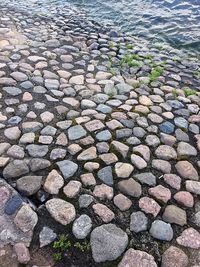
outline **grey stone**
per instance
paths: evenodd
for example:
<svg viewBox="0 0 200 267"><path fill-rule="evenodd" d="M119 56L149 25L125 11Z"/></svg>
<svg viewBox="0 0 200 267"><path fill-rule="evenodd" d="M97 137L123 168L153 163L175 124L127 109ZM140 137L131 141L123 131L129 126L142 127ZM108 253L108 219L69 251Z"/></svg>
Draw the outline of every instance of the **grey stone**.
<svg viewBox="0 0 200 267"><path fill-rule="evenodd" d="M68 160L64 160L64 161L57 162L56 164L57 164L65 179L66 179L73 176L77 170L78 169L78 165L77 164L73 162Z"/></svg>
<svg viewBox="0 0 200 267"><path fill-rule="evenodd" d="M105 224L98 227L97 227L92 231L91 236L90 242L91 244L92 254L94 261L98 263L108 261L112 261L118 258L125 250L128 244L128 238L127 234L115 225L113 224Z"/></svg>
<svg viewBox="0 0 200 267"><path fill-rule="evenodd" d="M87 133L84 128L80 125L75 125L77 126L70 127L68 130L68 134L69 140L76 140L86 136Z"/></svg>
<svg viewBox="0 0 200 267"><path fill-rule="evenodd" d="M108 167L105 167L99 170L97 174L98 178L106 184L109 185L113 185L113 179L112 170L111 166L106 166Z"/></svg>
<svg viewBox="0 0 200 267"><path fill-rule="evenodd" d="M56 239L57 235L58 234L54 233L54 231L48 227L46 227L46 226L42 228L42 230L39 235L40 248L41 248L48 245L54 241Z"/></svg>
<svg viewBox="0 0 200 267"><path fill-rule="evenodd" d="M91 218L87 215L86 214L82 214L80 217L75 220L73 224L72 231L74 235L77 239L83 239L87 237L91 230L92 226L92 222Z"/></svg>
<svg viewBox="0 0 200 267"><path fill-rule="evenodd" d="M168 223L166 223L160 220L155 220L152 224L150 230L150 234L155 238L159 240L166 241L171 241L173 237L173 230L170 224Z"/></svg>
<svg viewBox="0 0 200 267"><path fill-rule="evenodd" d="M147 229L148 220L144 213L140 211L136 212L134 212L131 214L130 221L130 230L137 233L142 231L146 231Z"/></svg>

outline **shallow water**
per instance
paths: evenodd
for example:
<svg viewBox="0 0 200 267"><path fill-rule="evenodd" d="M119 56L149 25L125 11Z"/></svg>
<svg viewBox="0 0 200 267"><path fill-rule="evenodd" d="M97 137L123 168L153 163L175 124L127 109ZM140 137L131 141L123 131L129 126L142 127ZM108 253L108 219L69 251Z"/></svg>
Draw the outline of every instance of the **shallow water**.
<svg viewBox="0 0 200 267"><path fill-rule="evenodd" d="M144 37L152 41L164 41L176 47L188 47L196 50L200 50L200 0L119 0L108 0L104 1L96 0L48 0L48 2L56 4L65 3L73 5L86 11L89 17L99 22L115 24L118 27L125 32L129 32L140 37ZM47 2L47 0L40 0L40 2Z"/></svg>

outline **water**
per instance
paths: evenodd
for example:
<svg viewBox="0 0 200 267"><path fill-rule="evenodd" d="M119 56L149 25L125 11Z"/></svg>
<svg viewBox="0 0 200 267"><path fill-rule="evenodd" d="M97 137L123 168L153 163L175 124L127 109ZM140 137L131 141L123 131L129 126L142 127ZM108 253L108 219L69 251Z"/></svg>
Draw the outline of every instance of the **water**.
<svg viewBox="0 0 200 267"><path fill-rule="evenodd" d="M40 2L45 2L58 4L65 3L73 5L86 11L89 18L93 19L99 22L114 24L119 27L122 31L134 34L134 35L148 39L154 42L166 42L175 47L191 48L200 51L200 0L119 0L74 0L40 0Z"/></svg>

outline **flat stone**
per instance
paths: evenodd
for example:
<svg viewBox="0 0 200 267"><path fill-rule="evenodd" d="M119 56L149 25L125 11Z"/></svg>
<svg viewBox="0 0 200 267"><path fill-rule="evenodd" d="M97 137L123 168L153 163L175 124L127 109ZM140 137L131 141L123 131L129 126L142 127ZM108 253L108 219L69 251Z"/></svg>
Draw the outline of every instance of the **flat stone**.
<svg viewBox="0 0 200 267"><path fill-rule="evenodd" d="M140 197L142 192L141 187L141 185L133 179L131 177L130 179L122 181L119 182L118 185L119 190L126 195L128 195L134 197Z"/></svg>
<svg viewBox="0 0 200 267"><path fill-rule="evenodd" d="M165 123L161 123L159 126L161 132L168 134L172 134L174 131L175 126L171 123L169 122L163 122Z"/></svg>
<svg viewBox="0 0 200 267"><path fill-rule="evenodd" d="M87 149L85 149L82 153L78 155L77 160L82 161L86 161L91 160L97 158L96 149L96 147L92 146L94 147L91 147Z"/></svg>
<svg viewBox="0 0 200 267"><path fill-rule="evenodd" d="M76 213L74 206L70 203L61 199L51 199L47 201L45 205L48 211L55 220L63 225L66 225L70 223L75 219Z"/></svg>
<svg viewBox="0 0 200 267"><path fill-rule="evenodd" d="M172 174L165 174L163 177L165 182L173 188L179 190L180 190L181 186L181 179L178 175Z"/></svg>
<svg viewBox="0 0 200 267"><path fill-rule="evenodd" d="M190 192L195 194L200 195L200 182L194 181L186 181L186 190Z"/></svg>
<svg viewBox="0 0 200 267"><path fill-rule="evenodd" d="M179 142L177 149L178 156L197 156L197 150L191 145L185 142Z"/></svg>
<svg viewBox="0 0 200 267"><path fill-rule="evenodd" d="M91 173L85 173L87 174L82 174L80 177L81 181L84 185L84 186L88 187L86 186L91 186L96 185L96 181L94 175Z"/></svg>
<svg viewBox="0 0 200 267"><path fill-rule="evenodd" d="M97 174L98 178L103 182L108 185L113 185L113 181L112 168L110 166L106 166L108 167L105 167L99 170Z"/></svg>
<svg viewBox="0 0 200 267"><path fill-rule="evenodd" d="M23 244L25 243L16 243L13 248L17 256L17 259L19 263L23 264L27 264L30 260L30 256L28 248Z"/></svg>
<svg viewBox="0 0 200 267"><path fill-rule="evenodd" d="M25 150L21 147L17 145L14 145L12 146L8 149L7 154L8 156L18 159L23 159L25 154L24 151Z"/></svg>
<svg viewBox="0 0 200 267"><path fill-rule="evenodd" d="M74 235L77 239L83 239L87 237L91 230L92 226L92 222L91 218L87 215L86 214L82 214L80 217L75 220L73 224L72 231Z"/></svg>
<svg viewBox="0 0 200 267"><path fill-rule="evenodd" d="M200 247L200 235L198 231L193 228L190 227L190 228L184 230L182 233L176 240L179 245L189 248L195 249L199 249Z"/></svg>
<svg viewBox="0 0 200 267"><path fill-rule="evenodd" d="M21 132L17 126L9 128L4 131L4 135L10 140L15 140L19 139L19 138L21 134Z"/></svg>
<svg viewBox="0 0 200 267"><path fill-rule="evenodd" d="M144 172L146 173L134 174L134 178L137 179L140 183L145 184L152 186L156 185L156 177L150 172Z"/></svg>
<svg viewBox="0 0 200 267"><path fill-rule="evenodd" d="M65 161L61 161L56 163L58 166L64 178L67 179L73 176L77 170L78 169L78 165L77 164L73 162L68 160L63 160Z"/></svg>
<svg viewBox="0 0 200 267"><path fill-rule="evenodd" d="M127 250L118 266L119 267L153 267L157 267L157 265L154 259L154 257L147 253L143 251L137 250L135 250L131 248L128 250Z"/></svg>
<svg viewBox="0 0 200 267"><path fill-rule="evenodd" d="M4 212L8 215L12 215L15 214L16 211L21 207L23 202L21 197L19 195L15 195L11 197L7 202L5 206Z"/></svg>
<svg viewBox="0 0 200 267"><path fill-rule="evenodd" d="M45 191L51 194L58 194L60 189L62 188L64 184L64 180L62 176L55 170L52 170L48 175L43 186Z"/></svg>
<svg viewBox="0 0 200 267"><path fill-rule="evenodd" d="M103 184L99 185L96 185L93 192L93 195L98 198L102 200L106 200L106 199L110 200L112 199L114 194L113 192L113 188L107 185Z"/></svg>
<svg viewBox="0 0 200 267"><path fill-rule="evenodd" d="M92 231L91 236L90 242L91 244L92 254L94 261L100 263L98 262L112 261L118 258L125 250L128 244L128 238L127 234L115 225L113 224L105 224L98 227L97 227Z"/></svg>
<svg viewBox="0 0 200 267"><path fill-rule="evenodd" d="M193 207L194 203L194 199L191 193L184 191L181 191L177 192L174 196L174 198L177 202L186 207L191 207L189 208Z"/></svg>
<svg viewBox="0 0 200 267"><path fill-rule="evenodd" d="M44 157L48 152L48 146L46 145L41 145L29 144L31 145L27 145L26 148L27 149L30 156L35 157Z"/></svg>
<svg viewBox="0 0 200 267"><path fill-rule="evenodd" d="M155 153L157 157L164 160L168 160L175 159L177 158L177 154L175 150L175 149L172 148L172 147L165 145L161 145L156 149Z"/></svg>
<svg viewBox="0 0 200 267"><path fill-rule="evenodd" d="M50 228L45 226L46 227L43 227L39 235L40 248L41 248L50 244L57 238L57 234L51 229Z"/></svg>
<svg viewBox="0 0 200 267"><path fill-rule="evenodd" d="M151 198L147 197L142 197L139 201L139 206L141 210L148 214L152 214L155 218L157 216L160 211L161 207L160 206L156 201Z"/></svg>
<svg viewBox="0 0 200 267"><path fill-rule="evenodd" d="M159 240L166 241L171 241L173 237L173 230L170 224L168 223L166 223L160 220L156 220L152 223L149 233L155 238Z"/></svg>
<svg viewBox="0 0 200 267"><path fill-rule="evenodd" d="M4 168L3 173L4 178L8 179L11 178L16 178L26 174L30 171L29 170L28 166L25 161L21 160L15 160L11 162Z"/></svg>
<svg viewBox="0 0 200 267"><path fill-rule="evenodd" d="M151 188L148 190L149 194L153 196L159 200L164 201L162 202L167 203L171 198L171 191L167 188L161 185L158 185L158 186Z"/></svg>
<svg viewBox="0 0 200 267"><path fill-rule="evenodd" d="M79 199L79 207L82 208L86 208L90 206L90 205L94 200L93 196L86 194L84 194L80 196Z"/></svg>
<svg viewBox="0 0 200 267"><path fill-rule="evenodd" d="M173 266L180 267L187 267L189 263L189 260L187 255L180 249L174 246L170 246L167 250L166 249L162 256L162 260L161 267L169 267Z"/></svg>
<svg viewBox="0 0 200 267"><path fill-rule="evenodd" d="M40 189L42 181L42 176L24 176L17 180L16 186L17 184L17 189L22 193L27 196L30 196L34 194Z"/></svg>
<svg viewBox="0 0 200 267"><path fill-rule="evenodd" d="M119 162L115 164L115 172L117 176L117 177L122 178L128 178L131 174L133 172L134 168L131 164L127 163Z"/></svg>
<svg viewBox="0 0 200 267"><path fill-rule="evenodd" d="M81 189L82 185L79 181L75 181L71 180L63 189L64 194L69 198L73 198L77 196Z"/></svg>
<svg viewBox="0 0 200 267"><path fill-rule="evenodd" d="M107 141L111 139L112 137L111 133L109 132L111 131L106 130L99 132L96 136L97 140L100 141Z"/></svg>
<svg viewBox="0 0 200 267"><path fill-rule="evenodd" d="M146 231L147 230L148 220L146 216L143 212L139 211L138 212L134 212L131 214L130 221L130 230L136 233L138 233L142 231Z"/></svg>
<svg viewBox="0 0 200 267"><path fill-rule="evenodd" d="M120 153L124 159L125 157L126 159L127 153L128 155L129 148L128 146L120 142L116 141L112 141L112 143L111 143L116 151Z"/></svg>
<svg viewBox="0 0 200 267"><path fill-rule="evenodd" d="M103 129L105 127L103 123L99 120L93 120L91 121L86 123L85 126L88 131L93 132L97 130Z"/></svg>
<svg viewBox="0 0 200 267"><path fill-rule="evenodd" d="M98 215L104 223L108 223L112 221L114 219L115 215L108 207L100 203L93 205L92 207L94 211L94 213Z"/></svg>
<svg viewBox="0 0 200 267"><path fill-rule="evenodd" d="M156 159L155 159L153 160L152 161L152 167L155 169L164 173L171 173L171 165L168 161Z"/></svg>
<svg viewBox="0 0 200 267"><path fill-rule="evenodd" d="M125 211L129 209L131 207L132 203L132 201L122 194L120 193L114 197L113 201L116 207L118 207L121 211Z"/></svg>
<svg viewBox="0 0 200 267"><path fill-rule="evenodd" d="M180 176L185 179L195 180L199 180L199 178L198 174L196 170L190 162L186 161L179 161L175 166L176 169Z"/></svg>
<svg viewBox="0 0 200 267"><path fill-rule="evenodd" d="M131 157L131 161L134 166L140 170L146 168L147 166L147 164L145 160L141 157L135 154L132 154Z"/></svg>
<svg viewBox="0 0 200 267"><path fill-rule="evenodd" d="M70 127L68 130L68 134L69 140L76 140L86 136L87 133L81 125L75 125L77 126Z"/></svg>
<svg viewBox="0 0 200 267"><path fill-rule="evenodd" d="M186 224L187 224L187 218L185 210L182 209L174 205L168 205L165 209L164 213L163 214L163 220L170 223L174 223L182 226Z"/></svg>
<svg viewBox="0 0 200 267"><path fill-rule="evenodd" d="M29 164L31 171L35 172L36 171L45 169L51 166L51 164L49 160L38 158L32 158L29 163Z"/></svg>
<svg viewBox="0 0 200 267"><path fill-rule="evenodd" d="M25 233L30 232L28 231L33 231L38 221L38 217L37 215L31 208L28 204L24 204L19 210L16 215L14 219L14 222L17 227L22 231Z"/></svg>
<svg viewBox="0 0 200 267"><path fill-rule="evenodd" d="M149 147L148 147L144 145L139 145L133 148L133 153L137 153L138 154L142 157L143 157L146 162L148 162L150 159L150 151Z"/></svg>

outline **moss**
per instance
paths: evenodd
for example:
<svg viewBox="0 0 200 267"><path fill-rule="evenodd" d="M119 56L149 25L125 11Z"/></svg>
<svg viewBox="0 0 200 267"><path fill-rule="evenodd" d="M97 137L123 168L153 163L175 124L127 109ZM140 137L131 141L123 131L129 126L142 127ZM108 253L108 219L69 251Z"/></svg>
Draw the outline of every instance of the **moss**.
<svg viewBox="0 0 200 267"><path fill-rule="evenodd" d="M188 88L185 88L184 91L186 97L190 96L191 95L196 95L196 90Z"/></svg>
<svg viewBox="0 0 200 267"><path fill-rule="evenodd" d="M134 45L129 43L127 45L126 43L126 48L129 49L133 49L134 47Z"/></svg>
<svg viewBox="0 0 200 267"><path fill-rule="evenodd" d="M148 76L150 79L150 81L154 81L160 76L161 76L164 70L164 68L160 66L156 66L158 67L152 68L151 72Z"/></svg>

